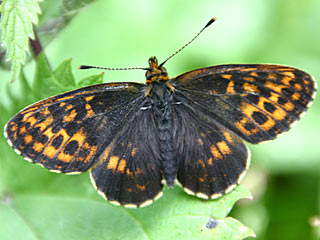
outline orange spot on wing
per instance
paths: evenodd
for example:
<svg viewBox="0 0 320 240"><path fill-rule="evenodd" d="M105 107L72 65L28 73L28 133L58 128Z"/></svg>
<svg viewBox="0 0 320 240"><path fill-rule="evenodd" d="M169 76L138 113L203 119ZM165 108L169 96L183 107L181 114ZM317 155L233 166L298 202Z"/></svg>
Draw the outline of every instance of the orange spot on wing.
<svg viewBox="0 0 320 240"><path fill-rule="evenodd" d="M284 104L283 107L288 111L292 111L295 107L293 103L292 102L288 102Z"/></svg>
<svg viewBox="0 0 320 240"><path fill-rule="evenodd" d="M203 142L201 138L198 138L197 140L200 145L203 145Z"/></svg>
<svg viewBox="0 0 320 240"><path fill-rule="evenodd" d="M243 89L247 92L259 93L260 92L257 86L253 85L254 84L244 83L243 85Z"/></svg>
<svg viewBox="0 0 320 240"><path fill-rule="evenodd" d="M126 165L126 160L125 159L121 159L118 166L118 170L119 172L124 173L124 172Z"/></svg>
<svg viewBox="0 0 320 240"><path fill-rule="evenodd" d="M57 134L57 136L62 135L63 137L63 143L62 143L60 148L62 148L66 147L62 145L66 145L70 142L73 141L77 141L78 145L78 146L82 146L85 140L86 136L83 132L83 128L82 128L77 132L66 142L66 140L70 137L64 129L61 129ZM58 156L58 159L65 162L70 162L74 157L74 155L67 154L62 151L61 151Z"/></svg>
<svg viewBox="0 0 320 240"><path fill-rule="evenodd" d="M254 112L258 110L256 107L250 104L245 103L247 104L242 104L241 109L246 116L250 117L252 114ZM260 98L259 101L260 103Z"/></svg>
<svg viewBox="0 0 320 240"><path fill-rule="evenodd" d="M92 109L90 104L86 104L85 107L87 111L86 117L88 118L89 117L93 116L95 114L93 110Z"/></svg>
<svg viewBox="0 0 320 240"><path fill-rule="evenodd" d="M118 156L114 156L114 155L110 157L107 167L107 169L113 169L111 170L115 171L119 160L119 157Z"/></svg>
<svg viewBox="0 0 320 240"><path fill-rule="evenodd" d="M243 72L251 71L255 71L258 69L256 68L252 68L246 67L248 68L241 68L240 71Z"/></svg>
<svg viewBox="0 0 320 240"><path fill-rule="evenodd" d="M251 72L250 75L256 77L258 77L259 76L257 72ZM245 79L245 76L244 78L246 81L247 79ZM254 77L253 80L255 80ZM249 81L250 80L248 80L248 81Z"/></svg>
<svg viewBox="0 0 320 240"><path fill-rule="evenodd" d="M132 173L128 167L126 170L126 175L132 177L133 175L133 171Z"/></svg>
<svg viewBox="0 0 320 240"><path fill-rule="evenodd" d="M33 146L32 145L33 150L37 152L41 152L44 147L44 144L43 144L39 142L35 142Z"/></svg>
<svg viewBox="0 0 320 240"><path fill-rule="evenodd" d="M74 97L72 94L71 96L67 96L60 98L56 99L56 101L64 101L69 99L73 99Z"/></svg>
<svg viewBox="0 0 320 240"><path fill-rule="evenodd" d="M137 176L141 174L143 172L141 168L137 168L135 172L135 176Z"/></svg>
<svg viewBox="0 0 320 240"><path fill-rule="evenodd" d="M269 79L273 80L277 80L278 79L277 75L273 73L269 73L267 77Z"/></svg>
<svg viewBox="0 0 320 240"><path fill-rule="evenodd" d="M212 154L215 158L216 159L221 159L222 157L221 153L220 152L215 146L216 145L212 145L210 148Z"/></svg>
<svg viewBox="0 0 320 240"><path fill-rule="evenodd" d="M34 113L29 113L25 115L22 121L22 122L26 122L29 123L31 127L35 125L37 123L37 119L33 116L29 116Z"/></svg>
<svg viewBox="0 0 320 240"><path fill-rule="evenodd" d="M95 96L88 96L84 97L85 101L87 101L87 102L92 100L94 97Z"/></svg>
<svg viewBox="0 0 320 240"><path fill-rule="evenodd" d="M301 95L299 93L295 92L292 96L292 100L296 101L300 99Z"/></svg>
<svg viewBox="0 0 320 240"><path fill-rule="evenodd" d="M53 147L54 146L48 145L50 146L46 146L43 151L43 154L47 157L51 159L53 159L59 151L60 150Z"/></svg>
<svg viewBox="0 0 320 240"><path fill-rule="evenodd" d="M201 168L206 168L206 166L204 162L202 162L204 161L200 159L199 161L198 159L198 163L203 167Z"/></svg>
<svg viewBox="0 0 320 240"><path fill-rule="evenodd" d="M88 149L90 151L89 153L84 160L85 162L89 162L96 152L97 150L97 146L93 146L89 145L86 141L86 143L84 143L83 147L84 149Z"/></svg>
<svg viewBox="0 0 320 240"><path fill-rule="evenodd" d="M223 134L224 138L225 137L228 142L232 143L233 141L232 137L230 132L226 131L224 131Z"/></svg>
<svg viewBox="0 0 320 240"><path fill-rule="evenodd" d="M273 90L274 91L281 93L282 89L286 87L287 86L277 84L273 82L269 81L266 81L264 86Z"/></svg>
<svg viewBox="0 0 320 240"><path fill-rule="evenodd" d="M245 124L249 123L249 120L248 119L244 117L244 118L240 120L241 121L235 123L236 127L243 133L248 136L249 136L253 133L255 133L259 131L260 130L256 127L251 130L252 131L247 130L244 126L245 126Z"/></svg>
<svg viewBox="0 0 320 240"><path fill-rule="evenodd" d="M41 114L45 116L50 114L50 110L49 112L48 107L45 108L40 111L40 115Z"/></svg>
<svg viewBox="0 0 320 240"><path fill-rule="evenodd" d="M63 153L63 151L62 151L59 153L60 150L66 142L69 137L65 129L60 129L59 132L58 132L55 134L51 132L53 135L52 137L49 145L44 148L43 154L52 159L53 158L58 154L58 159L64 162L70 162L72 158L72 156L68 154ZM63 140L59 147L57 149L51 145L54 139L60 136L61 135L63 139ZM54 136L56 137L53 137Z"/></svg>
<svg viewBox="0 0 320 240"><path fill-rule="evenodd" d="M53 138L55 134L52 132L52 127L51 127L47 129L42 133L42 134L47 136L49 140L50 139Z"/></svg>
<svg viewBox="0 0 320 240"><path fill-rule="evenodd" d="M234 89L234 82L232 81L231 80L228 84L228 86L226 92L229 94L235 94L236 93Z"/></svg>
<svg viewBox="0 0 320 240"><path fill-rule="evenodd" d="M287 115L287 114L283 109L279 108L274 111L271 115L271 116L277 120L279 120L279 121L284 119Z"/></svg>
<svg viewBox="0 0 320 240"><path fill-rule="evenodd" d="M50 117L45 118L45 120L39 123L34 126L35 128L39 127L40 129L40 131L42 131L48 127L52 122L53 124L54 119L52 115L48 116Z"/></svg>
<svg viewBox="0 0 320 240"><path fill-rule="evenodd" d="M208 160L208 165L211 165L212 167L213 163L213 159L210 157Z"/></svg>
<svg viewBox="0 0 320 240"><path fill-rule="evenodd" d="M261 125L259 126L261 127L265 130L270 130L273 126L274 128L275 123L276 122L272 119L268 117L268 120L264 123Z"/></svg>
<svg viewBox="0 0 320 240"><path fill-rule="evenodd" d="M13 126L9 129L13 132L15 132L18 128L18 126L16 125Z"/></svg>
<svg viewBox="0 0 320 240"><path fill-rule="evenodd" d="M80 128L78 132L74 133L74 135L70 138L69 142L74 140L78 142L78 145L81 146L85 140L86 139L86 135L83 131L83 128ZM68 136L68 134L64 131L66 136Z"/></svg>
<svg viewBox="0 0 320 240"><path fill-rule="evenodd" d="M221 74L221 76L222 78L230 80L232 77L232 75L230 74Z"/></svg>
<svg viewBox="0 0 320 240"><path fill-rule="evenodd" d="M66 111L72 109L73 107L73 105L72 104L68 104L65 109Z"/></svg>
<svg viewBox="0 0 320 240"><path fill-rule="evenodd" d="M134 157L136 153L136 148L133 148L131 152L131 156Z"/></svg>
<svg viewBox="0 0 320 240"><path fill-rule="evenodd" d="M282 74L287 76L291 78L295 78L295 76L293 72L282 72Z"/></svg>
<svg viewBox="0 0 320 240"><path fill-rule="evenodd" d="M287 76L283 76L281 80L282 83L286 85L290 86L290 81L294 80L292 78Z"/></svg>
<svg viewBox="0 0 320 240"><path fill-rule="evenodd" d="M245 76L244 75L243 80L251 82L255 82L257 80L253 77L247 76ZM251 73L249 74L253 76L257 76L259 75L255 72L251 72L253 73Z"/></svg>
<svg viewBox="0 0 320 240"><path fill-rule="evenodd" d="M26 127L27 126L24 126L20 128L19 131L20 135L22 135L26 133L27 132ZM12 130L12 128L11 127L11 130L14 131L16 130ZM17 126L16 125L16 127L17 127Z"/></svg>
<svg viewBox="0 0 320 240"><path fill-rule="evenodd" d="M265 102L267 102L271 104L276 108L273 113L270 113L271 116L277 120L283 120L286 116L287 115L285 111L286 110L284 110L276 105L272 104L274 103L268 99L264 98L265 97L260 97L258 102L257 105L259 108L266 111L264 105Z"/></svg>
<svg viewBox="0 0 320 240"><path fill-rule="evenodd" d="M204 182L205 180L205 178L203 178L199 177L198 180L199 178L199 182Z"/></svg>
<svg viewBox="0 0 320 240"><path fill-rule="evenodd" d="M69 115L64 116L63 121L64 122L69 122L74 121L75 117L76 117L77 113L75 109L72 110L72 111L67 114Z"/></svg>
<svg viewBox="0 0 320 240"><path fill-rule="evenodd" d="M217 146L222 154L226 155L232 153L232 152L229 147L225 141L221 141L217 143Z"/></svg>
<svg viewBox="0 0 320 240"><path fill-rule="evenodd" d="M145 185L141 185L137 184L136 185L137 190L141 191L145 191L146 188Z"/></svg>
<svg viewBox="0 0 320 240"><path fill-rule="evenodd" d="M25 144L29 144L33 142L33 136L28 134L28 136L27 134L24 138L24 142Z"/></svg>
<svg viewBox="0 0 320 240"><path fill-rule="evenodd" d="M294 87L298 90L301 91L303 89L301 85L302 84L297 83L293 85L295 86Z"/></svg>
<svg viewBox="0 0 320 240"><path fill-rule="evenodd" d="M241 109L248 117L255 121L251 116L255 111L260 112L264 114L267 118L267 121L260 125L259 123L260 128L261 126L264 130L268 130L270 129L275 125L275 121L267 115L262 112L256 107L252 105L248 104L244 104ZM264 109L263 105L263 101L262 98L259 98L258 106L261 105L261 109ZM281 109L279 108L275 111L281 111ZM279 114L275 114L275 116L280 116L280 112ZM252 130L251 131L252 133Z"/></svg>

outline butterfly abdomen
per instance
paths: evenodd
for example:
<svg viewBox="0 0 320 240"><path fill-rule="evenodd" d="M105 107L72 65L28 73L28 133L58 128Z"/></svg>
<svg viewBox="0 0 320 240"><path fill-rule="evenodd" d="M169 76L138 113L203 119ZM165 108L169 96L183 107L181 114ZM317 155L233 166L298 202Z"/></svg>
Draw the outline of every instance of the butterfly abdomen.
<svg viewBox="0 0 320 240"><path fill-rule="evenodd" d="M163 175L167 185L172 186L176 177L177 173L177 165L176 154L173 142L173 131L172 133L173 125L173 121L171 111L170 98L170 93L164 83L155 83L152 87L152 92L153 108L154 116L156 120L156 124L158 129L160 149L160 156L162 160L161 166Z"/></svg>

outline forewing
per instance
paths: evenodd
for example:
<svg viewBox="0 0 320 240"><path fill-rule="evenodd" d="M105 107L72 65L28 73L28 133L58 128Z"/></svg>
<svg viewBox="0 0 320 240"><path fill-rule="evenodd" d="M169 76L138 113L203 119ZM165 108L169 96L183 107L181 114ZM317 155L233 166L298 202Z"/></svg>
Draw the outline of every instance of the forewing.
<svg viewBox="0 0 320 240"><path fill-rule="evenodd" d="M184 101L179 104L173 105L175 119L174 136L174 141L176 145L178 163L179 165L177 179L187 193L203 198L216 198L221 196L226 193L230 192L240 182L246 171L249 165L250 158L249 151L240 139L233 133L225 128L204 112L195 109L188 101Z"/></svg>
<svg viewBox="0 0 320 240"><path fill-rule="evenodd" d="M92 168L91 177L93 183L101 194L112 203L118 205L123 205L126 207L140 207L148 205L161 196L163 187L161 183L160 160L159 139L150 107L143 107L136 110L135 116L128 120L115 138L104 151L99 160Z"/></svg>
<svg viewBox="0 0 320 240"><path fill-rule="evenodd" d="M308 74L300 70L291 67L278 65L259 65L225 65L209 67L196 70L183 74L171 80L171 84L175 87L176 93L193 102L200 109L206 109L210 111L210 116L215 118L218 122L235 133L242 138L252 143L258 143L264 141L273 139L279 134L288 130L293 123L300 118L312 101L316 92L314 79Z"/></svg>
<svg viewBox="0 0 320 240"><path fill-rule="evenodd" d="M5 128L5 134L9 144L13 147L16 152L20 154L27 160L41 165L52 171L71 173L76 173L86 171L97 159L111 141L118 129L129 113L131 109L142 104L145 85L133 83L108 83L83 88L46 99L25 108L12 118L7 124Z"/></svg>

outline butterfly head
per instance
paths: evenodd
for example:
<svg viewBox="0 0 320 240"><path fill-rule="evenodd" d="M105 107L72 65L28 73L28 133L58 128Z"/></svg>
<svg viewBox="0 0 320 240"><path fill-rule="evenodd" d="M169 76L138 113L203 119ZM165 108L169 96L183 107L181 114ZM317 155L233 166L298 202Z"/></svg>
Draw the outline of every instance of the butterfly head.
<svg viewBox="0 0 320 240"><path fill-rule="evenodd" d="M161 64L159 67L158 62L156 57L150 57L148 61L149 63L149 67L146 73L146 83L149 84L153 82L157 82L158 83L161 81L168 81L169 79L167 71Z"/></svg>

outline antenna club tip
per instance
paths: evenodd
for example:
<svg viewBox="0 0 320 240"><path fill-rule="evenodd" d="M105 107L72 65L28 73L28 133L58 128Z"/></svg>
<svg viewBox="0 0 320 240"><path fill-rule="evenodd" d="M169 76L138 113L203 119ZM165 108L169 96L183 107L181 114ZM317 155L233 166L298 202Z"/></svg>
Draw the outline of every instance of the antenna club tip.
<svg viewBox="0 0 320 240"><path fill-rule="evenodd" d="M82 65L80 66L78 66L77 69L87 69L92 68L90 66Z"/></svg>
<svg viewBox="0 0 320 240"><path fill-rule="evenodd" d="M205 28L209 26L218 19L215 17L211 19L210 20L206 25Z"/></svg>

